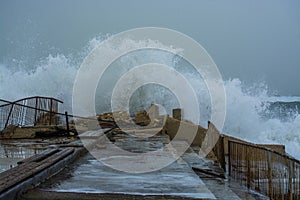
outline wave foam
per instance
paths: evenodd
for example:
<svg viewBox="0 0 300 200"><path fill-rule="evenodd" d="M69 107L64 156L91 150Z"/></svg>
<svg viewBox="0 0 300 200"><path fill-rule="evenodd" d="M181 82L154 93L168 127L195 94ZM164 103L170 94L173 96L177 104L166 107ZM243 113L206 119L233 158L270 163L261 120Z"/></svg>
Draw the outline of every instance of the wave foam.
<svg viewBox="0 0 300 200"><path fill-rule="evenodd" d="M284 97L270 96L267 87L263 84L257 84L251 87L244 86L238 78L225 81L225 85L227 97L227 109L225 125L223 131L231 135L257 143L276 143L286 145L286 151L300 160L300 143L300 116L298 115L287 121L282 121L276 118L270 119L263 119L260 114L265 111L265 101L279 101L283 99L286 101L300 100L300 97ZM20 98L37 95L46 96L52 96L64 101L64 110L71 111L72 99L72 90L77 71L82 60L71 56L67 56L60 54L54 56L50 55L42 60L33 70L26 70L26 66L22 70L14 71L12 66L8 65L0 64L0 90L1 98L13 101ZM183 64L171 55L150 52L152 56L142 56L144 60L137 60L143 52L140 52L131 57L125 56L115 63L115 65L122 64L124 69L124 63L131 65L140 64L151 61L159 61L165 64L173 64L175 68ZM209 95L205 89L198 75L194 75L192 71L188 69L185 76L199 88L198 95L202 100L200 107L202 114L202 123L206 123L209 118L209 103L204 103L209 100ZM152 102L157 100L166 102L164 106L169 107L175 106L177 102L172 100L173 95L164 93L163 91L156 93L157 98L153 98L153 87L148 94L143 95L144 99L140 99L140 104L145 103L150 96ZM84 57L84 55L103 40L94 37L89 43L78 55ZM144 43L127 42L123 45L144 45ZM99 111L106 109L109 104L102 104L101 105L106 105L106 108L100 108ZM108 77L108 81L113 79L113 77ZM117 71L113 69L112 73ZM111 73L110 76L115 76Z"/></svg>

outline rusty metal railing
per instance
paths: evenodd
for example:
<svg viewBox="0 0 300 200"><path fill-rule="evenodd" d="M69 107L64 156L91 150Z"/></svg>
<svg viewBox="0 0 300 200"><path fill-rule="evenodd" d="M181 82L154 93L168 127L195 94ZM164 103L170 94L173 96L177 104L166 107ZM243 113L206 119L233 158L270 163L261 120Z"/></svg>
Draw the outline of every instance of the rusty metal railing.
<svg viewBox="0 0 300 200"><path fill-rule="evenodd" d="M25 98L17 101L12 102L0 99L0 130L4 129L9 125L23 126L42 125L57 125L59 120L57 115L58 111L58 107L59 103L64 103L58 99L45 97L36 96L34 97Z"/></svg>
<svg viewBox="0 0 300 200"><path fill-rule="evenodd" d="M229 153L228 162L228 174L234 179L251 189L270 197L270 199L300 199L300 161L297 160L285 154L280 153L264 147L256 146L258 145L247 144L229 140L228 143L228 155Z"/></svg>
<svg viewBox="0 0 300 200"><path fill-rule="evenodd" d="M53 98L43 97L35 96L37 97L31 97L12 102L0 99L0 131L11 125L23 127L28 126L52 125L61 126L65 126L66 131L69 133L71 129L77 133L74 129L75 121L83 127L90 128L108 128L116 127L116 124L112 122L107 122L99 120L95 117L85 117L73 115L68 114L68 111L63 113L59 112L58 107L59 103L64 103L61 101Z"/></svg>

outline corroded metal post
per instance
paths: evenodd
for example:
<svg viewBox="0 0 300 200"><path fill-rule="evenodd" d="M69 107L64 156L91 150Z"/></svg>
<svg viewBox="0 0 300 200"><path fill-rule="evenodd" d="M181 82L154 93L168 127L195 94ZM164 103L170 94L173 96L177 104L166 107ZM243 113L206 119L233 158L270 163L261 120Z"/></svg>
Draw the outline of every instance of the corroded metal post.
<svg viewBox="0 0 300 200"><path fill-rule="evenodd" d="M8 126L9 120L11 116L14 106L14 104L11 104L11 108L9 112L9 114L6 121L4 128L6 128Z"/></svg>
<svg viewBox="0 0 300 200"><path fill-rule="evenodd" d="M267 156L268 172L268 182L269 194L269 198L272 199L273 199L273 193L272 178L272 165L271 156L271 152L269 151L267 152Z"/></svg>
<svg viewBox="0 0 300 200"><path fill-rule="evenodd" d="M51 97L50 102L50 109L49 109L50 111L49 115L50 115L49 119L50 117L50 125L52 125L52 114L53 110L52 112L53 103L53 99Z"/></svg>
<svg viewBox="0 0 300 200"><path fill-rule="evenodd" d="M289 171L288 176L288 199L291 200L293 199L293 187L292 189L293 182L292 184L293 179L292 178L294 174L294 165L293 165L294 163L290 160L288 160L288 171L289 169L288 173Z"/></svg>
<svg viewBox="0 0 300 200"><path fill-rule="evenodd" d="M37 123L37 114L38 102L38 98L36 97L35 111L34 121L34 125L38 124Z"/></svg>
<svg viewBox="0 0 300 200"><path fill-rule="evenodd" d="M247 188L250 189L251 187L251 169L250 154L250 147L246 146L246 159L247 175Z"/></svg>
<svg viewBox="0 0 300 200"><path fill-rule="evenodd" d="M65 115L66 119L67 133L69 134L70 133L69 122L68 116L68 112L66 110Z"/></svg>
<svg viewBox="0 0 300 200"><path fill-rule="evenodd" d="M231 176L232 175L231 172L231 142L232 141L228 140L228 175Z"/></svg>

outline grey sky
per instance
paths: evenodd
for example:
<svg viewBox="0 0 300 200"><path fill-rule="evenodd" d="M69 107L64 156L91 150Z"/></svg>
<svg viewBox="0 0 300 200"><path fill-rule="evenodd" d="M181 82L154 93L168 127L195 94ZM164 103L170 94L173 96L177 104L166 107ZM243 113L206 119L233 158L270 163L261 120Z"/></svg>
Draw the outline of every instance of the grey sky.
<svg viewBox="0 0 300 200"><path fill-rule="evenodd" d="M54 54L59 53L68 54L83 48L90 39L100 34L115 33L132 28L148 26L164 27L174 29L189 35L203 45L216 62L224 78L239 78L249 84L259 81L266 81L270 88L278 91L280 95L300 95L300 83L299 79L300 69L300 1L296 0L189 0L149 0L145 1L139 0L109 0L105 1L89 0L29 0L25 1L19 0L0 0L0 62L8 62L12 59L23 60L30 60L27 64L46 56L50 53Z"/></svg>

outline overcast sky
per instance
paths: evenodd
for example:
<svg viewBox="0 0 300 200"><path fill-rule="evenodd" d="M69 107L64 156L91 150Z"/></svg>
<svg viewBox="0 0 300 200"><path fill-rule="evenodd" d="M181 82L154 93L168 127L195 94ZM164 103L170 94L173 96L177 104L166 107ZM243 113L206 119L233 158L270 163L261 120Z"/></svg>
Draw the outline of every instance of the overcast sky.
<svg viewBox="0 0 300 200"><path fill-rule="evenodd" d="M231 78L239 78L249 84L259 81L266 81L270 88L278 91L280 95L300 95L300 4L300 0L188 0L110 0L104 1L98 0L18 0L0 0L0 62L7 62L11 59L38 59L51 53L61 53L68 54L83 48L90 39L100 34L115 33L133 28L148 26L153 26L170 28L186 34L198 41L210 54L219 68L225 80Z"/></svg>

